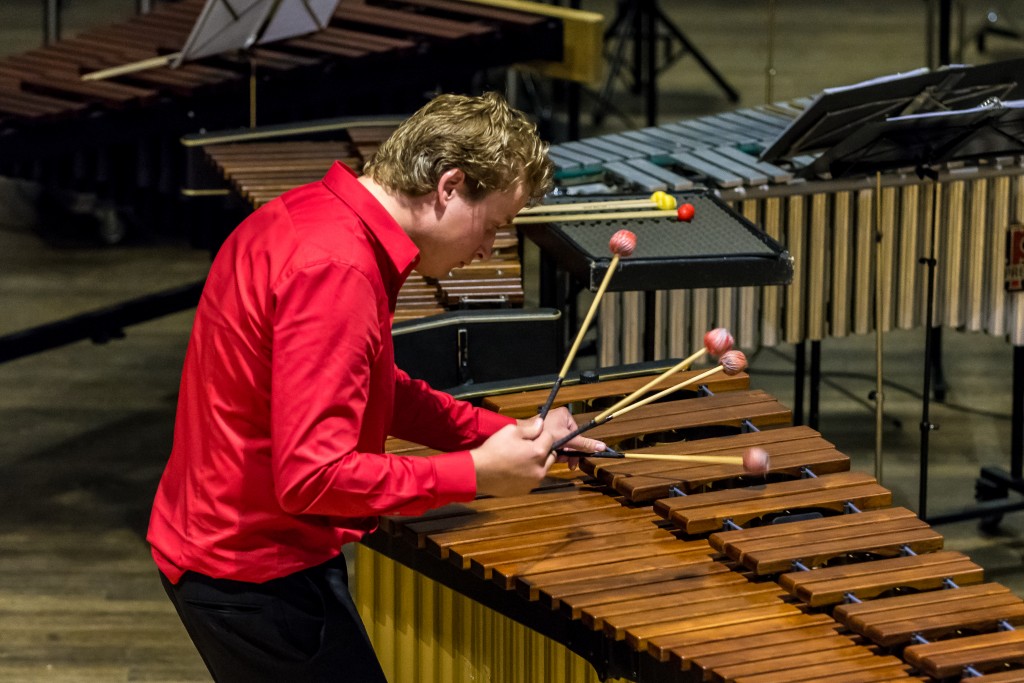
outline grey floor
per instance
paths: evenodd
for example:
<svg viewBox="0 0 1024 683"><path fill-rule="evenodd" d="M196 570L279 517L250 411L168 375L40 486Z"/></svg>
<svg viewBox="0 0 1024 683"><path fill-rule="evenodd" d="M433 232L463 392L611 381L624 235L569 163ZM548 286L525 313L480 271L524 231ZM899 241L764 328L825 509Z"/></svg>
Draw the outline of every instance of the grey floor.
<svg viewBox="0 0 1024 683"><path fill-rule="evenodd" d="M152 492L169 450L178 377L192 315L187 311L128 329L127 337L102 346L84 342L0 365L0 658L0 679L7 681L66 680L204 680L204 671L161 592L143 537ZM662 3L688 36L743 95L740 105L730 104L690 56L663 74L661 122L765 102L812 94L823 88L921 66L929 62L925 28L929 3L822 3L805 0L734 4L705 1ZM101 246L83 241L46 241L40 233L65 233L68 226L47 224L40 216L34 187L0 179L0 335L203 277L207 254L171 240ZM932 515L972 505L974 480L981 465L1008 466L1011 348L1005 340L946 330L943 357L950 388L945 403L933 404L928 506ZM916 509L918 502L923 332L891 332L884 337L887 410L882 480L900 504ZM854 468L874 473L874 413L867 396L874 386L874 337L855 337L824 342L821 432L854 459ZM948 548L965 551L986 568L987 576L1024 595L1024 514L1008 513L996 534L982 534L974 521L942 525ZM42 17L36 0L4 0L0 5L0 55L38 45ZM751 351L752 384L793 405L793 348L784 346ZM68 4L65 31L114 20L134 9L131 0L84 0ZM966 41L961 61L977 62L1024 54L1021 42L993 38L983 55ZM614 101L633 121L608 116L601 130L642 126L636 99L619 90ZM965 34L982 24L985 4L963 3ZM610 0L584 3L584 7L611 12ZM598 130L585 118L585 134ZM775 45L769 60L769 34Z"/></svg>

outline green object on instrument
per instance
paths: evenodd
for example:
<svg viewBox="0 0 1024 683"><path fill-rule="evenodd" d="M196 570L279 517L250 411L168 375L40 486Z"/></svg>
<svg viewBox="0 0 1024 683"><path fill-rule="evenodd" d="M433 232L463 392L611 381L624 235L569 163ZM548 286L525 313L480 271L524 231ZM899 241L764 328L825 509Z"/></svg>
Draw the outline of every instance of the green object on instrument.
<svg viewBox="0 0 1024 683"><path fill-rule="evenodd" d="M754 156L759 156L764 149L764 146L756 143L741 143L736 145L737 149L742 152Z"/></svg>
<svg viewBox="0 0 1024 683"><path fill-rule="evenodd" d="M604 168L600 165L588 165L575 168L558 170L554 173L555 180L569 180L567 179L577 180L582 177L587 177L591 176L598 177L602 177L604 173Z"/></svg>

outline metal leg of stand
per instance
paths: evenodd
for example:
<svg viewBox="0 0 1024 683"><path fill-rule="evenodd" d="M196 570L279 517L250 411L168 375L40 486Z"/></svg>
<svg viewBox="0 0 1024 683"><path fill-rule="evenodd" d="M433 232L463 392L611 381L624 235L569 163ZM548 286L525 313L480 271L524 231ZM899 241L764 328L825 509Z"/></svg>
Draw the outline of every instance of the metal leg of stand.
<svg viewBox="0 0 1024 683"><path fill-rule="evenodd" d="M917 514L922 519L927 519L927 504L929 445L930 432L936 427L930 421L930 412L933 347L936 338L933 333L933 327L935 299L935 282L937 261L936 256L937 224L941 199L940 186L934 184L932 218L930 232L928 255L919 259L919 263L926 266L926 308L924 324L925 336L922 414L920 425L919 500ZM931 177L925 169L918 169L922 177Z"/></svg>
<svg viewBox="0 0 1024 683"><path fill-rule="evenodd" d="M920 423L919 503L918 508L918 516L925 520L927 516L927 500L930 432L936 429L936 425L930 422L930 409L932 370L931 365L932 344L931 337L931 325L933 318L934 273L935 265L934 259L928 259L929 273L928 272L927 291L925 355L922 404L922 415Z"/></svg>
<svg viewBox="0 0 1024 683"><path fill-rule="evenodd" d="M808 425L813 429L817 430L819 426L819 407L821 372L821 341L811 341L810 378L808 420Z"/></svg>
<svg viewBox="0 0 1024 683"><path fill-rule="evenodd" d="M558 357L563 357L567 349L567 339L572 325L567 303L568 294L564 275L559 270L554 259L543 250L539 252L539 303L541 307L554 308L562 312L563 317L562 332L558 341Z"/></svg>
<svg viewBox="0 0 1024 683"><path fill-rule="evenodd" d="M59 0L44 0L43 7L43 45L49 45L54 43L60 39L61 29L61 10Z"/></svg>
<svg viewBox="0 0 1024 683"><path fill-rule="evenodd" d="M1011 428L1011 476L1018 481L1024 480L1024 346L1014 346L1013 351L1012 415Z"/></svg>
<svg viewBox="0 0 1024 683"><path fill-rule="evenodd" d="M933 327L931 330L931 346L932 352L930 362L930 369L933 379L933 396L934 400L940 403L945 401L947 386L944 375L942 357L942 339L943 333L941 327Z"/></svg>
<svg viewBox="0 0 1024 683"><path fill-rule="evenodd" d="M581 91L582 87L579 83L571 82L566 85L567 138L571 141L579 140L580 136Z"/></svg>
<svg viewBox="0 0 1024 683"><path fill-rule="evenodd" d="M597 125L603 120L605 112L605 104L610 102L615 83L625 63L625 49L627 41L631 39L634 31L632 18L636 11L633 3L626 3L626 9L622 10L622 4L620 3L619 9L611 25L604 35L605 44L615 41L615 46L611 53L611 57L607 76L598 95L597 107L594 111L594 120Z"/></svg>
<svg viewBox="0 0 1024 683"><path fill-rule="evenodd" d="M941 515L924 520L933 525L979 518L981 529L990 532L995 532L1005 513L1024 510L1024 501L1018 496L1011 501L1010 493L1024 495L1024 346L1015 346L1013 352L1013 406L1012 410L1010 468L1009 472L998 467L982 467L975 483L975 498L978 504L972 508L953 513Z"/></svg>
<svg viewBox="0 0 1024 683"><path fill-rule="evenodd" d="M794 345L795 355L794 380L794 396L793 419L794 425L803 425L804 388L806 372L805 353L805 342L800 342Z"/></svg>
<svg viewBox="0 0 1024 683"><path fill-rule="evenodd" d="M656 360L655 356L657 328L657 317L656 313L657 309L657 297L655 291L645 291L643 295L644 297L644 318L643 341L643 361L650 361Z"/></svg>
<svg viewBox="0 0 1024 683"><path fill-rule="evenodd" d="M632 88L636 94L644 94L647 125L656 125L657 113L657 77L659 72L687 54L691 54L724 92L731 102L739 101L739 94L660 8L656 0L619 0L615 16L610 27L605 33L605 42L611 44L614 40L608 74L599 97L599 108L610 101L615 82L624 67L625 43L632 40ZM682 49L678 52L667 50L663 66L659 67L657 57L657 45L659 38L659 31L663 26L670 40L678 43ZM594 114L597 121L601 115L599 111Z"/></svg>
<svg viewBox="0 0 1024 683"><path fill-rule="evenodd" d="M693 56L708 74L726 94L730 102L736 103L740 99L739 94L724 78L721 74L707 59L688 39L681 31L663 12L659 7L655 6L654 10L658 15L664 25L670 33L684 48L687 52Z"/></svg>
<svg viewBox="0 0 1024 683"><path fill-rule="evenodd" d="M657 56L657 22L659 13L656 9L643 14L643 25L641 34L645 40L645 47L641 69L644 77L641 83L646 92L645 102L646 124L652 127L657 125L658 103L658 96L657 79L658 75Z"/></svg>

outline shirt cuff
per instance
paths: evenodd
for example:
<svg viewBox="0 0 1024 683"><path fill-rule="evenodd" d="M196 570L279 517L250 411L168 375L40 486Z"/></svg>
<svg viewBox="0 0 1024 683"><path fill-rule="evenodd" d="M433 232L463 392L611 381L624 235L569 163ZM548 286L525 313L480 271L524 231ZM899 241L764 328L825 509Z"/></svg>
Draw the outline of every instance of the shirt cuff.
<svg viewBox="0 0 1024 683"><path fill-rule="evenodd" d="M436 496L440 505L455 502L465 502L473 500L476 495L476 474L472 456L468 450L431 456L430 460L434 467L436 479Z"/></svg>
<svg viewBox="0 0 1024 683"><path fill-rule="evenodd" d="M478 429L478 433L486 438L492 435L504 427L511 424L516 424L516 419L485 409L477 409L478 419L477 423Z"/></svg>

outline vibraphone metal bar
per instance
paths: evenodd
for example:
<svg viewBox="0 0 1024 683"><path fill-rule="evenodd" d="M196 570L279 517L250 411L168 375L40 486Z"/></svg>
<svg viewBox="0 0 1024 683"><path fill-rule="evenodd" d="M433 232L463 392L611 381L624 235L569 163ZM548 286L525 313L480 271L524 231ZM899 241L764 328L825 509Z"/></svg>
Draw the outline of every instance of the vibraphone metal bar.
<svg viewBox="0 0 1024 683"><path fill-rule="evenodd" d="M756 153L781 133L808 101L754 108L554 146L552 151L562 182L559 192L578 194L624 192L682 191L698 185L709 188L790 250L795 262L794 280L783 295L773 289L723 289L666 294L658 309L668 328L707 329L717 324L731 328L742 346L773 345L867 333L874 329L872 312L874 287L870 274L874 260L875 179L805 180L794 172L812 158L797 158L789 169L759 161ZM923 274L917 260L925 248L932 223L932 193L940 191L942 235L939 250L937 324L1009 337L1014 346L1024 345L1024 297L1004 290L1005 226L1024 220L1024 160L1014 157L983 161L975 165L955 164L943 169L937 182L923 181L911 170L882 174L883 288L891 292L884 305L883 329L908 329L921 325L923 314ZM624 354L606 359L609 363L639 360ZM644 313L623 302L627 317Z"/></svg>
<svg viewBox="0 0 1024 683"><path fill-rule="evenodd" d="M496 676L504 680L595 680L556 645L509 625L512 620L529 626L590 661L601 675L617 675L639 681L849 681L940 680L969 666L979 675L1024 674L1020 631L997 631L1024 620L1024 601L992 583L982 585L982 570L961 554L941 550L942 537L907 510L888 507L892 496L869 476L848 471L849 461L812 429L789 427L705 438L680 430L671 444L654 405L634 411L651 415L630 434L605 434L612 447L625 440L660 442L640 452L693 451L728 454L759 444L778 454L780 465L765 478L749 478L740 466L584 459L585 480L563 472L541 491L519 498L487 499L443 508L417 519L387 518L366 543L378 552L360 550L356 594L392 680L472 680L474 676ZM921 630L933 636L968 627L980 632L905 647L889 645L914 633L913 624L899 623L900 607L921 602ZM441 580L447 586L498 608L497 616L452 592L426 586L426 597L415 591L416 574L386 559L384 555ZM542 389L525 396L489 398L492 407L542 405L548 393ZM628 484L656 478L681 495L651 501L650 490ZM959 597L987 600L968 610L947 609L930 616L928 607ZM736 390L675 401L691 408L666 410L681 416ZM607 400L600 383L576 386L574 400ZM863 605L835 606L847 594ZM430 452L407 445L400 451L409 454ZM720 421L710 417L701 427L714 428ZM867 626L867 614L886 615ZM617 385L610 397L630 391ZM439 670L448 678L430 679Z"/></svg>

